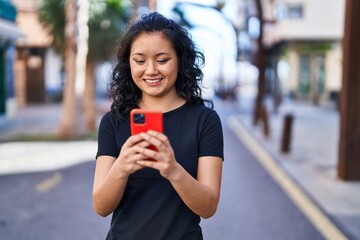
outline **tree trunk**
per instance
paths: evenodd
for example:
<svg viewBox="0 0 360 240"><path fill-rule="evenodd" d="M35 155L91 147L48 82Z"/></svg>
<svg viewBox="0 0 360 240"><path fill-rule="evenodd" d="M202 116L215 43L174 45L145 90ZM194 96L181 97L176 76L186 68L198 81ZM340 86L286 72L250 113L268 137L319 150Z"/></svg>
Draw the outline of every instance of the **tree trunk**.
<svg viewBox="0 0 360 240"><path fill-rule="evenodd" d="M360 67L360 52L357 44L360 42L360 32L358 26L360 19L359 10L360 12L360 1L350 0L346 0L345 27L343 43L343 78L341 94L340 109L341 114L340 123L340 138L339 151L338 174L339 178L346 180L360 180L360 107L359 109L360 101Z"/></svg>
<svg viewBox="0 0 360 240"><path fill-rule="evenodd" d="M262 6L261 1L262 0L255 0L258 16L260 24L259 34L258 41L258 50L256 58L257 62L258 72L259 70L258 85L258 91L257 96L255 102L255 106L253 118L253 125L257 125L261 117L261 112L263 107L264 109L263 103L265 92L265 51L263 43L263 27L264 23Z"/></svg>
<svg viewBox="0 0 360 240"><path fill-rule="evenodd" d="M87 60L88 50L88 46L89 30L88 26L89 12L89 4L88 0L76 0L79 1L79 4L77 25L78 33L78 44L77 67L77 77L76 77L78 85L77 88L78 94L83 96L83 118L84 122L83 126L85 133L94 130L94 127L89 127L89 109L94 108L94 101L89 101L94 98L94 93L93 75L94 69L93 64ZM89 76L91 77L89 85ZM89 73L89 67L91 72Z"/></svg>
<svg viewBox="0 0 360 240"><path fill-rule="evenodd" d="M76 1L72 0L68 0L65 6L66 19L65 32L65 37L66 47L64 56L66 77L65 84L63 92L62 109L62 113L60 121L58 133L61 138L66 138L79 135L78 121L79 109L78 101L75 94L76 63L76 59L77 49L75 38L76 28L76 17L77 19Z"/></svg>
<svg viewBox="0 0 360 240"><path fill-rule="evenodd" d="M88 37L89 33L87 24L88 20L89 5L87 0L67 0L65 7L66 16L65 35L66 48L65 51L65 61L66 79L63 98L63 110L60 123L59 132L59 136L62 138L78 137L84 135L86 132L84 124L79 124L84 121L80 102L81 98L84 93L86 60L88 51Z"/></svg>
<svg viewBox="0 0 360 240"><path fill-rule="evenodd" d="M94 132L96 129L96 114L95 93L95 89L94 74L95 66L93 62L89 61L88 62L86 68L86 79L84 95L83 102L83 107L84 111L85 121L86 130L89 132Z"/></svg>

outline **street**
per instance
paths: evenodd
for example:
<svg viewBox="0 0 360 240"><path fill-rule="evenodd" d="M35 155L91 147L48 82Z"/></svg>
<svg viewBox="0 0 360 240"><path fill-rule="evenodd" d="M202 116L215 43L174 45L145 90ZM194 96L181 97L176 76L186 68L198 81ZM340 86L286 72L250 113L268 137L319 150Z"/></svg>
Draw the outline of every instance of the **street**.
<svg viewBox="0 0 360 240"><path fill-rule="evenodd" d="M0 187L1 191L0 206L0 233L1 239L12 240L28 239L29 240L58 240L62 239L77 240L104 239L110 218L104 219L96 215L92 209L91 195L94 166L94 162L90 162L62 170L49 172L2 176L0 178Z"/></svg>
<svg viewBox="0 0 360 240"><path fill-rule="evenodd" d="M356 22L360 22L360 1L253 0L187 1L164 0L122 1L45 1L0 0L0 240L92 240L105 239L111 222L111 215L105 218L96 214L92 206L92 191L97 149L96 130L104 113L117 108L112 102L123 102L117 80L123 80L122 61L114 49L124 49L119 44L127 28L144 14L155 11L182 26L193 42L196 58L204 53L205 61L198 57L194 67L200 67L203 74L201 83L202 97L213 99L223 127L225 148L220 201L216 214L209 219L202 219L201 224L205 240L284 240L293 239L360 240L360 119L359 96L360 56L356 50L360 35ZM138 64L160 73L151 77L143 76L149 87L156 87L169 74L165 59L156 59L152 65ZM173 46L177 55L179 76L183 74L182 54L185 50ZM150 59L149 48L140 48L144 62ZM255 111L259 117L256 125L253 118ZM154 47L166 45L154 41ZM179 90L177 82L177 93L183 97Z"/></svg>
<svg viewBox="0 0 360 240"><path fill-rule="evenodd" d="M95 214L92 208L91 192L95 162L90 161L68 168L54 171L0 176L0 187L1 191L0 206L0 233L1 239L12 240L37 240L41 239L52 240L62 239L75 240L93 240L104 239L110 222L110 217L103 218ZM234 108L230 106L219 106L215 106L222 119L225 141L225 156L220 204L216 215L209 219L202 221L204 240L269 239L280 240L299 239L324 239L323 237L269 175L227 125L226 120L229 115L234 114Z"/></svg>
<svg viewBox="0 0 360 240"><path fill-rule="evenodd" d="M203 220L204 236L206 240L215 240L224 239L228 240L249 239L272 239L277 240L294 239L324 239L311 224L268 174L244 145L236 137L227 124L227 117L238 112L234 106L217 103L221 105L216 108L222 119L225 141L225 158L223 172L223 180L222 185L221 198L217 214L212 218L208 220ZM239 111L249 111L249 109L243 109Z"/></svg>

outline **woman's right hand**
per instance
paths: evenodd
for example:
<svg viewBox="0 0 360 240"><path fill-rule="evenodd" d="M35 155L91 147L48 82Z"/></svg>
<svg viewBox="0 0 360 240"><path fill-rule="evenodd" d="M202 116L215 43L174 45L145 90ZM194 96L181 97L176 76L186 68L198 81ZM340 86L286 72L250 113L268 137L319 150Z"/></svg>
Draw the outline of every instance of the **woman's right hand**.
<svg viewBox="0 0 360 240"><path fill-rule="evenodd" d="M146 141L143 138L140 134L135 134L137 135L130 136L127 140L123 145L120 151L119 155L114 164L114 167L118 169L118 172L122 174L127 177L129 175L143 168L145 168L144 167L138 164L137 161L142 160L144 160L148 157L144 155L139 153L135 150L137 145L143 148L149 147L147 146L151 145Z"/></svg>

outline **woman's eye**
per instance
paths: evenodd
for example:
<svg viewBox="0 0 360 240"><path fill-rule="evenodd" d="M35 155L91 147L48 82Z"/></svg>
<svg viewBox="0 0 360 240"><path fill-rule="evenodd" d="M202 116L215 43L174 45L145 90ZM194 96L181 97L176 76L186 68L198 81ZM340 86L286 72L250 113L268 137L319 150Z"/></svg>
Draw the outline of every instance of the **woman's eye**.
<svg viewBox="0 0 360 240"><path fill-rule="evenodd" d="M138 64L144 64L146 62L143 60L135 60L134 58L134 61Z"/></svg>
<svg viewBox="0 0 360 240"><path fill-rule="evenodd" d="M158 63L163 64L167 62L168 61L170 60L168 59L160 59L162 60L157 60Z"/></svg>

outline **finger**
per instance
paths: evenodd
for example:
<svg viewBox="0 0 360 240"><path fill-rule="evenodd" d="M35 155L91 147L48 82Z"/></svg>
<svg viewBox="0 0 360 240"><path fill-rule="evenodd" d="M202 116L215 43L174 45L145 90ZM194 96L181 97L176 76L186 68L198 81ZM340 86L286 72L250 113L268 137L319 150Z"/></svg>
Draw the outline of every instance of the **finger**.
<svg viewBox="0 0 360 240"><path fill-rule="evenodd" d="M169 146L170 144L170 143L166 135L160 132L155 131L151 130L150 130L146 133L149 133L147 134L158 139L166 146Z"/></svg>
<svg viewBox="0 0 360 240"><path fill-rule="evenodd" d="M151 130L147 131L147 133L151 136L158 138L160 141L164 142L168 141L168 139L165 134L162 133L157 131Z"/></svg>
<svg viewBox="0 0 360 240"><path fill-rule="evenodd" d="M147 141L143 139L143 140L135 144L134 146L138 146L144 148L146 148L150 146L151 144Z"/></svg>
<svg viewBox="0 0 360 240"><path fill-rule="evenodd" d="M142 137L152 145L156 147L159 150L164 149L165 146L164 145L162 141L158 138L156 137L158 136L151 136L150 134L146 133L141 133Z"/></svg>
<svg viewBox="0 0 360 240"><path fill-rule="evenodd" d="M143 167L149 167L155 169L157 169L157 164L159 163L152 161L144 160L140 160L136 162L138 163L137 164Z"/></svg>
<svg viewBox="0 0 360 240"><path fill-rule="evenodd" d="M135 145L140 142L144 140L142 136L140 135L142 134L135 134L137 135L133 135L128 138L124 145L127 147L130 147Z"/></svg>
<svg viewBox="0 0 360 240"><path fill-rule="evenodd" d="M142 159L144 159L145 160L150 158L153 159L158 160L159 157L159 153L156 151L152 150L148 148L144 148L139 146L135 146L134 148L137 153L141 154L146 157Z"/></svg>
<svg viewBox="0 0 360 240"><path fill-rule="evenodd" d="M131 159L135 162L143 160L148 160L149 158L149 156L145 154L138 152L133 156L133 159Z"/></svg>

